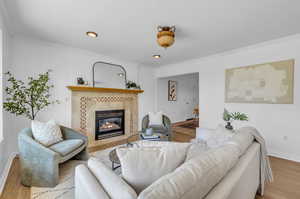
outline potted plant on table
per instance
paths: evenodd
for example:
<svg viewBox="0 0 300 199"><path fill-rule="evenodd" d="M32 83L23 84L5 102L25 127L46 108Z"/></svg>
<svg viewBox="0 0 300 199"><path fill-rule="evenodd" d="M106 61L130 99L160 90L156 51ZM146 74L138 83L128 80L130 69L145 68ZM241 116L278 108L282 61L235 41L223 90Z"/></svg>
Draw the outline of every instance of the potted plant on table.
<svg viewBox="0 0 300 199"><path fill-rule="evenodd" d="M248 116L246 114L238 112L234 112L230 113L227 109L224 109L223 116L223 120L227 123L225 127L225 128L229 130L233 130L233 126L230 124L235 120L244 121L248 121Z"/></svg>
<svg viewBox="0 0 300 199"><path fill-rule="evenodd" d="M5 89L6 94L7 96L3 104L3 108L7 111L16 115L17 116L22 115L30 119L30 120L34 120L39 112L51 104L58 103L58 100L50 100L51 95L50 94L50 89L54 87L53 85L49 85L49 70L45 73L39 74L38 78L29 77L26 85L22 80L18 80L9 72L5 73L8 77L9 85Z"/></svg>

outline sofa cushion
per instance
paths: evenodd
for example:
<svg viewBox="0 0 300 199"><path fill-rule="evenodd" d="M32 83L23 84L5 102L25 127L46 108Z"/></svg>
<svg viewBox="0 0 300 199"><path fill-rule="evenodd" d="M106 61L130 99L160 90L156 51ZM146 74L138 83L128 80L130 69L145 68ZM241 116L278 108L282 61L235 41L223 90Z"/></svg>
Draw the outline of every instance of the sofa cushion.
<svg viewBox="0 0 300 199"><path fill-rule="evenodd" d="M233 137L226 143L228 144L232 144L236 145L239 149L239 155L242 156L253 142L254 141L254 137L251 133L247 132L242 132L244 131L237 130Z"/></svg>
<svg viewBox="0 0 300 199"><path fill-rule="evenodd" d="M105 190L107 192L111 199L134 199L138 198L136 193L121 177L116 174L110 169L104 165L101 161L95 158L90 158L88 161L88 166L89 168Z"/></svg>
<svg viewBox="0 0 300 199"><path fill-rule="evenodd" d="M54 151L58 153L62 156L65 156L81 146L84 142L83 140L79 139L68 139L70 140L65 140L58 143L50 146L49 148Z"/></svg>
<svg viewBox="0 0 300 199"><path fill-rule="evenodd" d="M190 144L188 143L185 144L181 143L174 143L159 147L159 145L154 144L153 146L149 145L146 147L122 148L117 148L117 154L120 160L122 172L122 177L134 188L137 193L139 193L158 179L163 176L173 171L184 162L186 156L186 152Z"/></svg>
<svg viewBox="0 0 300 199"><path fill-rule="evenodd" d="M162 177L148 187L143 191L139 195L138 199L171 199L196 199L203 198L227 173L238 161L239 152L238 148L234 145L227 145L210 150L195 158L188 161L183 164L173 172L166 175Z"/></svg>
<svg viewBox="0 0 300 199"><path fill-rule="evenodd" d="M202 141L203 142L200 141L192 143L187 152L186 159L185 161L187 161L201 155L206 152L209 148L207 147L206 142Z"/></svg>
<svg viewBox="0 0 300 199"><path fill-rule="evenodd" d="M45 146L49 146L53 144L57 143L63 140L62 134L59 125L56 124L54 120L51 120L46 123L40 122L36 120L33 120L31 123L32 132L34 139Z"/></svg>

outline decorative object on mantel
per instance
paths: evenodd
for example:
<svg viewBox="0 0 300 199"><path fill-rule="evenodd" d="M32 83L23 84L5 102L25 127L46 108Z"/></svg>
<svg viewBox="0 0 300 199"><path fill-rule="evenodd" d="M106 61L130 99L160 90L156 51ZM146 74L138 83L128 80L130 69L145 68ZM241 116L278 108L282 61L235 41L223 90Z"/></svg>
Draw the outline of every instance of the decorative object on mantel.
<svg viewBox="0 0 300 199"><path fill-rule="evenodd" d="M199 118L199 106L197 106L193 109L193 114L195 119L196 117L196 119Z"/></svg>
<svg viewBox="0 0 300 199"><path fill-rule="evenodd" d="M172 27L166 26L158 26L157 41L158 44L162 47L166 49L167 48L174 44L175 38L175 26L170 26Z"/></svg>
<svg viewBox="0 0 300 199"><path fill-rule="evenodd" d="M109 66L116 67L120 68L122 71L122 73L120 73L116 74L120 77L124 77L124 87L126 87L127 81L127 73L125 68L121 65L100 61L98 61L94 63L92 67L92 86L95 87L95 68L97 65L98 64L104 64Z"/></svg>
<svg viewBox="0 0 300 199"><path fill-rule="evenodd" d="M223 116L223 120L227 123L225 127L225 128L229 130L233 130L233 126L230 124L235 120L244 121L248 121L248 116L246 114L238 112L234 112L230 113L227 109L224 109Z"/></svg>
<svg viewBox="0 0 300 199"><path fill-rule="evenodd" d="M168 83L168 101L176 101L177 99L177 82L175 81L169 80Z"/></svg>
<svg viewBox="0 0 300 199"><path fill-rule="evenodd" d="M5 73L8 77L8 82L11 84L4 89L7 95L6 100L3 104L3 108L7 111L16 115L17 116L22 115L30 119L30 120L34 120L39 112L51 104L59 103L59 100L50 100L51 95L49 90L55 86L49 84L49 77L50 69L46 72L38 75L37 80L32 77L28 77L27 85L22 81L17 79L9 72Z"/></svg>
<svg viewBox="0 0 300 199"><path fill-rule="evenodd" d="M225 83L225 103L257 103L280 104L293 104L294 76L294 65L295 59L281 61L254 65L250 66L227 69L225 75L226 82Z"/></svg>
<svg viewBox="0 0 300 199"><path fill-rule="evenodd" d="M85 83L85 82L82 77L78 77L77 80L77 84L80 85L84 85Z"/></svg>
<svg viewBox="0 0 300 199"><path fill-rule="evenodd" d="M141 89L140 85L139 85L133 81L127 81L126 86L127 89L137 89L137 90Z"/></svg>

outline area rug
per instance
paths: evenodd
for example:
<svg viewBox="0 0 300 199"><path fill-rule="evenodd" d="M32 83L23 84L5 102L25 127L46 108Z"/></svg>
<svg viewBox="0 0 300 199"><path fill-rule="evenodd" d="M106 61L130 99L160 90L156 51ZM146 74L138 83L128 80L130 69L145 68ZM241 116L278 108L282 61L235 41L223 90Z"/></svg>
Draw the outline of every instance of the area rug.
<svg viewBox="0 0 300 199"><path fill-rule="evenodd" d="M86 164L86 161L70 160L65 163L60 165L60 175L59 184L55 187L51 188L37 187L31 187L31 199L73 199L75 198L74 191L74 183L75 167L80 164ZM90 154L92 156L97 158L102 161L105 165L111 168L111 163L109 159L109 152L115 148L115 147L104 150L95 152ZM120 168L119 168L114 171L118 174L122 173L121 172Z"/></svg>

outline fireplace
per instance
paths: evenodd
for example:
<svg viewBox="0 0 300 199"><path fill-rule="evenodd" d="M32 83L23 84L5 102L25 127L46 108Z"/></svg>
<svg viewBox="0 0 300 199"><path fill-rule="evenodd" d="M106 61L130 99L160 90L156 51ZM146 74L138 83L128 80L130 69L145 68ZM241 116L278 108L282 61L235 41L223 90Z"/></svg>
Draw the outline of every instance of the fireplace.
<svg viewBox="0 0 300 199"><path fill-rule="evenodd" d="M99 140L113 137L123 135L125 134L124 122L124 110L108 110L104 111L96 111L95 113L96 117L95 122L95 140Z"/></svg>

